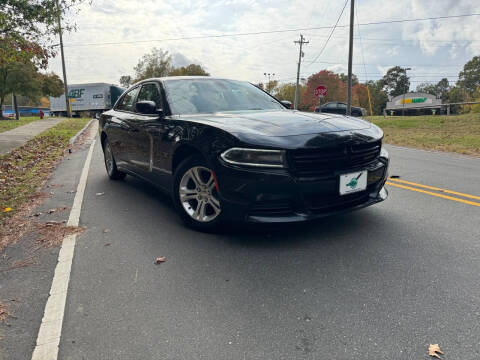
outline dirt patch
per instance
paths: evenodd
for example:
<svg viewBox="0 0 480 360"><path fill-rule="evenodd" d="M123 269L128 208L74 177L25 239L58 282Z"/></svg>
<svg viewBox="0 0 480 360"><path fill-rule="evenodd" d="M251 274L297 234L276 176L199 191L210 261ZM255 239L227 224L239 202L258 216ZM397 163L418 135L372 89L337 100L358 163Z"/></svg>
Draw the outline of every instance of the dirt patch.
<svg viewBox="0 0 480 360"><path fill-rule="evenodd" d="M60 246L66 236L81 233L86 229L82 227L67 226L62 223L52 222L48 222L46 223L34 223L34 230L39 236L37 240L38 248L47 248Z"/></svg>

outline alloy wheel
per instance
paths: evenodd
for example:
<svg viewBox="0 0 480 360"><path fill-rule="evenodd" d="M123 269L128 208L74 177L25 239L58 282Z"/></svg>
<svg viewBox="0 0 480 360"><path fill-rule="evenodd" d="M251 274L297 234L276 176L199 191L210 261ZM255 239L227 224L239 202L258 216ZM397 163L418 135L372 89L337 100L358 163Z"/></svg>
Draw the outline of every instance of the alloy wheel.
<svg viewBox="0 0 480 360"><path fill-rule="evenodd" d="M214 174L210 169L202 166L195 166L186 171L182 177L179 188L179 198L185 212L193 219L199 222L206 223L215 219L221 214L221 209L216 186Z"/></svg>

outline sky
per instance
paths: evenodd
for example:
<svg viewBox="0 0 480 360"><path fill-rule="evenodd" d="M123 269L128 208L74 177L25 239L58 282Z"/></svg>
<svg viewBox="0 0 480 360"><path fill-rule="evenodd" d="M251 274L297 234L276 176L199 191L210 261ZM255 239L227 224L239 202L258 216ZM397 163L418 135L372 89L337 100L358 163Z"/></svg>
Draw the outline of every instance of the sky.
<svg viewBox="0 0 480 360"><path fill-rule="evenodd" d="M118 83L121 75L134 75L133 69L142 55L157 47L172 54L175 66L182 66L193 62L201 65L213 76L243 80L257 83L266 81L265 73L276 74L270 78L285 82L295 82L299 48L294 42L302 33L309 43L304 46L301 74L304 78L323 69L346 73L348 58L348 27L350 12L350 2L340 16L346 0L287 0L141 0L95 0L81 4L79 14L68 14L68 20L76 23L77 31L64 34L65 56L69 84L96 82ZM480 39L477 35L480 24L480 16L375 25L364 25L372 22L480 13L480 0L356 0L353 71L361 81L380 79L391 65L410 66L411 91L422 82L437 82L445 76L454 84L463 65L475 55L480 55ZM327 43L331 29L300 30L263 34L192 39L192 37L326 27L333 26L339 17L338 25ZM60 55L50 61L49 70L61 75Z"/></svg>

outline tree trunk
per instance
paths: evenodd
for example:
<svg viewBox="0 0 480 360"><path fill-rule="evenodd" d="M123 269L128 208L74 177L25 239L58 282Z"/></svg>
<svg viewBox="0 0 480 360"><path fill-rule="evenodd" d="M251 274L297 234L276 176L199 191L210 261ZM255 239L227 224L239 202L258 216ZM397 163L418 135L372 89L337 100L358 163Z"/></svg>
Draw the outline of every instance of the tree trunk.
<svg viewBox="0 0 480 360"><path fill-rule="evenodd" d="M6 97L3 95L1 95L0 100L0 120L3 120L4 119L3 114L4 98Z"/></svg>
<svg viewBox="0 0 480 360"><path fill-rule="evenodd" d="M17 98L15 94L13 95L14 105L16 117L16 120L19 120L19 113L18 109Z"/></svg>

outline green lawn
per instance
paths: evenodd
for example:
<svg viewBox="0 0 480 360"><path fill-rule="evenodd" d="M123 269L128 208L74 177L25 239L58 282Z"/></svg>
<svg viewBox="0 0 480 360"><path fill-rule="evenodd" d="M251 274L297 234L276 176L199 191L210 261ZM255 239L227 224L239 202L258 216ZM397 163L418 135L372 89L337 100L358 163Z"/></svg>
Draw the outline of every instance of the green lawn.
<svg viewBox="0 0 480 360"><path fill-rule="evenodd" d="M38 117L22 117L18 120L12 119L4 120L0 120L0 133L3 132L13 129L17 127L25 125L29 123L41 119Z"/></svg>
<svg viewBox="0 0 480 360"><path fill-rule="evenodd" d="M57 161L61 158L68 148L69 144L69 139L86 125L90 118L73 118L64 120L55 126L43 132L31 140L21 147L11 152L0 157L0 240L2 237L2 233L1 229L4 222L26 203L35 193L47 178L53 170ZM11 208L11 211L3 212L5 208Z"/></svg>
<svg viewBox="0 0 480 360"><path fill-rule="evenodd" d="M462 154L475 155L480 156L480 113L470 114L446 116L444 115L412 116L386 116L388 117L379 116L367 117L368 120L378 125L384 130L386 143L404 146L433 150L455 152Z"/></svg>

